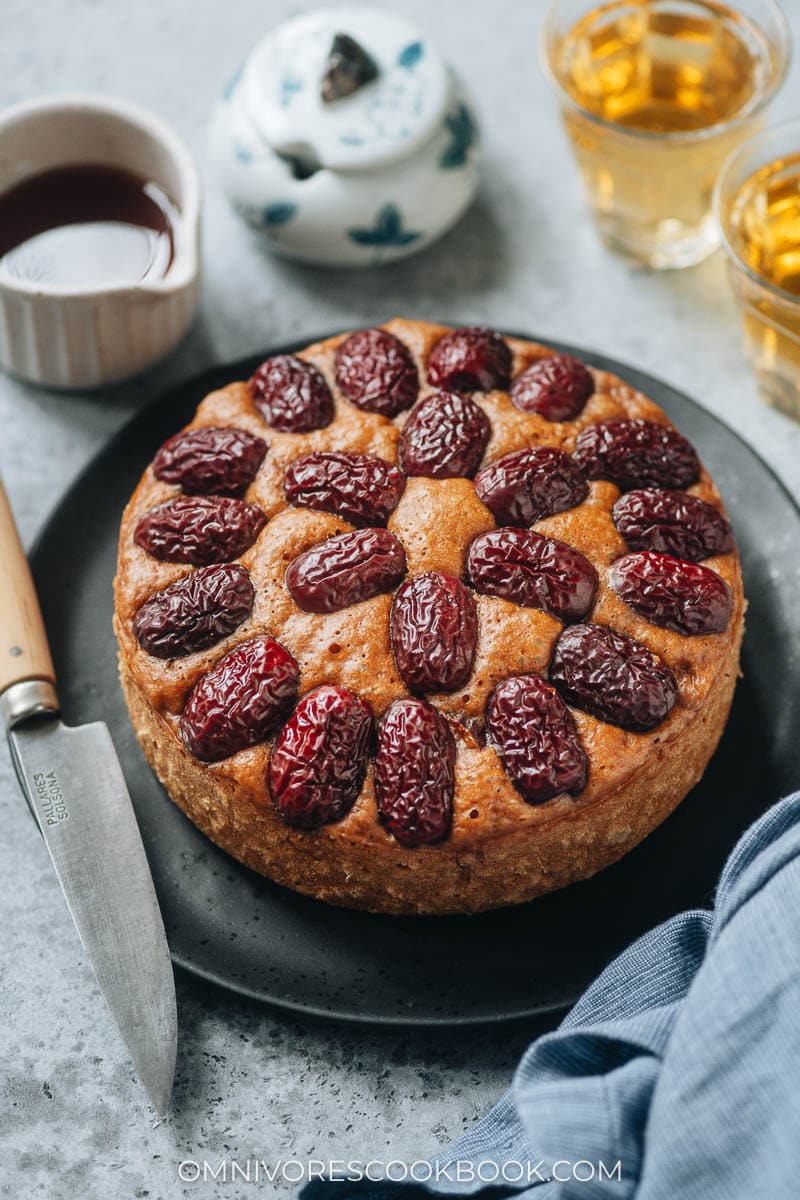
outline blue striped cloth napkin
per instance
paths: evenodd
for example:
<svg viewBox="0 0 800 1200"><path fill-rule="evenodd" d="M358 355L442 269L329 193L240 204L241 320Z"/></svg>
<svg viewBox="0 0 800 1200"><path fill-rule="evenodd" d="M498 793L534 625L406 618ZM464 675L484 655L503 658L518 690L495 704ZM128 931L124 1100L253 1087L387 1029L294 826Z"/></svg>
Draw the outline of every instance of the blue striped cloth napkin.
<svg viewBox="0 0 800 1200"><path fill-rule="evenodd" d="M800 796L799 792L774 806L742 837L724 868L712 909L684 912L640 938L614 961L587 990L558 1029L539 1038L522 1057L511 1088L477 1126L434 1159L413 1164L414 1176L401 1182L312 1181L301 1190L302 1200L418 1200L434 1194L541 1200L798 1200L800 1196Z"/></svg>

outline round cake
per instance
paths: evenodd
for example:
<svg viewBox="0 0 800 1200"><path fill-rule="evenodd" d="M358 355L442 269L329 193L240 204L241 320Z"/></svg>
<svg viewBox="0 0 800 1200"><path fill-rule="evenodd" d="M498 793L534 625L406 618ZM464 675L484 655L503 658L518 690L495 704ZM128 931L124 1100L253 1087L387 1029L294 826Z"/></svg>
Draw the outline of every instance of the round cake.
<svg viewBox="0 0 800 1200"><path fill-rule="evenodd" d="M122 517L114 614L122 683L137 739L170 796L208 837L247 866L290 888L331 903L387 913L460 913L519 903L590 876L627 853L667 816L699 780L725 726L737 677L745 606L735 542L718 493L692 447L653 402L618 378L547 348L481 328L456 328L399 319L265 360L248 382L234 382L204 398L191 424L160 447Z"/></svg>

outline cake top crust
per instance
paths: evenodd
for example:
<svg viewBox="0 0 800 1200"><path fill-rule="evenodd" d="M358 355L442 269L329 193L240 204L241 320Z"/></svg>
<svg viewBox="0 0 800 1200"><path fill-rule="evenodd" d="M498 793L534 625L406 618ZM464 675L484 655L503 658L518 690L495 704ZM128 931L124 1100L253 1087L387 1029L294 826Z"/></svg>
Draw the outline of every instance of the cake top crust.
<svg viewBox="0 0 800 1200"><path fill-rule="evenodd" d="M145 472L123 517L115 591L115 623L122 659L165 729L244 803L266 812L286 794L297 830L308 829L308 796L289 770L295 756L311 753L296 727L305 713L307 737L318 727L364 760L343 791L321 755L315 788L328 833L404 853L435 852L436 841L469 846L524 824L574 819L654 756L667 758L712 689L741 630L744 606L738 558L719 494L693 450L655 403L617 378L540 345L486 331L395 319L374 330L340 335L265 363L249 382L234 382L203 399L185 437L170 438ZM409 813L397 796L398 737L413 745L418 730L450 773L425 812ZM170 655L168 639L147 638L148 621L161 634L206 578L223 600L204 600L201 644ZM229 755L205 758L197 747L236 745L218 734L236 707L214 703L213 681L228 679L242 724L256 732ZM279 659L266 641L286 653L280 687L252 689L253 671ZM604 680L605 696L581 679L581 664L592 660ZM239 619L231 629L229 594Z"/></svg>

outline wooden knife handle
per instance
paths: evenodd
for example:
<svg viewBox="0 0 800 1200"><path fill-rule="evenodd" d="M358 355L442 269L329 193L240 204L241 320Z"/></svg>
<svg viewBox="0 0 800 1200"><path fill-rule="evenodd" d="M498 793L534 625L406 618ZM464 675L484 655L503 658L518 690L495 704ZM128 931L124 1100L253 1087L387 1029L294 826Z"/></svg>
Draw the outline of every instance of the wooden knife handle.
<svg viewBox="0 0 800 1200"><path fill-rule="evenodd" d="M12 685L24 680L40 679L55 683L55 674L39 605L27 559L23 550L5 491L0 480L0 695Z"/></svg>

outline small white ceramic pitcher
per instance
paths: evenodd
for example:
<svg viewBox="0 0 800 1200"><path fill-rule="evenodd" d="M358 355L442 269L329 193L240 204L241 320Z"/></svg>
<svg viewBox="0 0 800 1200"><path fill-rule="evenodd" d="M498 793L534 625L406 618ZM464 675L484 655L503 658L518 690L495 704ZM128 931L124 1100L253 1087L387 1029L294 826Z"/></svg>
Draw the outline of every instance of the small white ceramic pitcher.
<svg viewBox="0 0 800 1200"><path fill-rule="evenodd" d="M0 114L0 192L10 189L31 177L54 168L90 164L121 168L161 185L177 207L172 262L163 277L96 287L69 286L18 277L0 266L0 367L29 381L58 388L89 388L122 380L142 371L173 349L186 332L196 312L199 296L199 252L200 196L197 174L187 149L167 125L140 108L122 100L81 94L50 96L20 104Z"/></svg>

